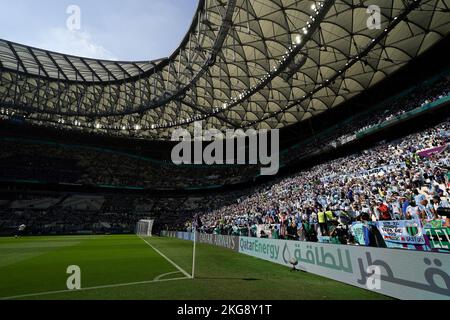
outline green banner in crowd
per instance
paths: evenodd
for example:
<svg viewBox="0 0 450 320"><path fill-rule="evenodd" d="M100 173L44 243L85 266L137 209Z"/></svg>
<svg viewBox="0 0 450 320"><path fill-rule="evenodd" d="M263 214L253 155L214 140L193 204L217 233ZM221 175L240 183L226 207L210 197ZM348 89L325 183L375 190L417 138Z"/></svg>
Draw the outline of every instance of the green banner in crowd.
<svg viewBox="0 0 450 320"><path fill-rule="evenodd" d="M425 229L425 234L428 238L432 249L443 250L450 250L450 233L449 228L445 228L441 227L442 228L433 228Z"/></svg>

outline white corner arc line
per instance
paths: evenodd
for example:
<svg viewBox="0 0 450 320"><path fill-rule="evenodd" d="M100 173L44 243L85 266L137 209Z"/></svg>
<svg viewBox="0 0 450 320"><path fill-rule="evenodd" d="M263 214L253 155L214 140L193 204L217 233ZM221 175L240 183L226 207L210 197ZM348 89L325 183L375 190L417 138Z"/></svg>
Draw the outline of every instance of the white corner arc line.
<svg viewBox="0 0 450 320"><path fill-rule="evenodd" d="M142 285L163 282L176 281L192 279L189 277L184 277L182 278L165 279L137 282L126 283L120 284L108 285L92 287L82 288L78 290L71 290L65 289L67 290L51 291L38 293L21 295L8 297L0 297L0 301L3 300L11 300L43 296L58 294L67 293L74 293L79 292L96 290L112 288L124 287L129 286Z"/></svg>
<svg viewBox="0 0 450 320"><path fill-rule="evenodd" d="M182 273L179 271L174 271L176 272L172 272L164 274L158 276L154 279L155 281L160 280L166 277L167 276Z"/></svg>
<svg viewBox="0 0 450 320"><path fill-rule="evenodd" d="M192 275L188 273L174 262L157 249L143 238L141 237L140 236L141 240L142 240L155 251L164 258L188 278L192 278Z"/></svg>

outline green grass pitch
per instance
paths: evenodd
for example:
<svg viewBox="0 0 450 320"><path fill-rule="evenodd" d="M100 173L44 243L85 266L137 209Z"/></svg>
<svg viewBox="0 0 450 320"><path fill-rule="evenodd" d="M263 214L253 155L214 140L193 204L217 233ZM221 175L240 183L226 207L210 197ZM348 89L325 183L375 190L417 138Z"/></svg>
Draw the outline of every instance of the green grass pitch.
<svg viewBox="0 0 450 320"><path fill-rule="evenodd" d="M196 279L189 279L185 274L191 274L192 260L192 243L175 239L163 238L150 238L142 239L136 236L84 236L60 237L0 238L0 299L53 300L141 299L172 300L270 300L347 299L388 299L381 295L310 274L300 272L292 273L288 268L236 253L226 249L200 244L197 248ZM81 269L81 291L67 291L66 281L69 276L66 272L69 265L78 265Z"/></svg>

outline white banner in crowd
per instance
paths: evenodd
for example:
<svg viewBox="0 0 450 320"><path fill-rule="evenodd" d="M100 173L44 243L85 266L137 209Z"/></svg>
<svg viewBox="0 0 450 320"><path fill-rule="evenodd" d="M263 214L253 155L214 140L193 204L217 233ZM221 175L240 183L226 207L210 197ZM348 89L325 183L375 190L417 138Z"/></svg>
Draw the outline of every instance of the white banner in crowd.
<svg viewBox="0 0 450 320"><path fill-rule="evenodd" d="M407 168L406 164L407 163L403 162L402 163L391 165L389 165L381 167L363 171L351 177L363 177L377 175L381 173L385 173L385 174L392 171L393 170L401 168L402 169Z"/></svg>
<svg viewBox="0 0 450 320"><path fill-rule="evenodd" d="M378 222L378 228L385 241L389 247L389 242L395 243L406 244L412 244L425 245L425 239L423 233L422 224L420 220L408 220L406 221L382 221Z"/></svg>
<svg viewBox="0 0 450 320"><path fill-rule="evenodd" d="M368 170L361 171L357 173L350 175L345 175L342 177L349 178L358 178L371 176L378 175L382 173L386 174L387 173L392 171L392 170L401 168L402 169L407 168L406 162L402 162L397 164L380 167ZM333 179L337 177L337 176L338 175L334 174L320 179L322 183L328 182Z"/></svg>

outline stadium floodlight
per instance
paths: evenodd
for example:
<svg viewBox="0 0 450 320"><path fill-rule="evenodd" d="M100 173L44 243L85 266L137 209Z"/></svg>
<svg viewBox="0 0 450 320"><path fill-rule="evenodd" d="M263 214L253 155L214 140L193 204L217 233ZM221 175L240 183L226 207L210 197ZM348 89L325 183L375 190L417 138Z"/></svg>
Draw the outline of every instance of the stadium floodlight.
<svg viewBox="0 0 450 320"><path fill-rule="evenodd" d="M154 219L144 219L137 222L136 229L136 234L141 237L150 237L152 236L152 232L154 221Z"/></svg>

